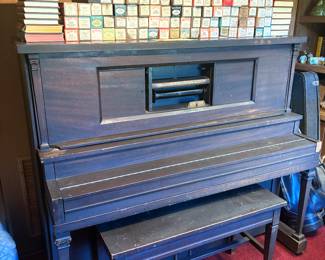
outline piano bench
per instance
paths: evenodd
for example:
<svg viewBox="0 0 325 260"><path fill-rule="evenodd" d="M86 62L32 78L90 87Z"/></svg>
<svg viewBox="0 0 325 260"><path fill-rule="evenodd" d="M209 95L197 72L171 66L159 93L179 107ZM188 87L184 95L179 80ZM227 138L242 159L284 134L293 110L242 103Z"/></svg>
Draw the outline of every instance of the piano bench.
<svg viewBox="0 0 325 260"><path fill-rule="evenodd" d="M163 259L177 255L177 259L201 259L208 256L207 254L193 256L191 250L240 233L245 234L246 231L259 227L266 226L265 241L264 248L252 237L247 235L255 247L264 253L264 259L272 259L277 233L281 208L286 205L285 201L257 185L250 186L230 191L151 211L98 226L98 258L119 260L124 259ZM220 248L213 253L224 251Z"/></svg>

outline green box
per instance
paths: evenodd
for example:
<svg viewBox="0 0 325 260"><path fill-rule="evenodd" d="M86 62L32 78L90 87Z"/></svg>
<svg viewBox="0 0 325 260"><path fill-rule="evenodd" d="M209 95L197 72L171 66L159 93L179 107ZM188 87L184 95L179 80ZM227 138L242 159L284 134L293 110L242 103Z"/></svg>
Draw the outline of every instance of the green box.
<svg viewBox="0 0 325 260"><path fill-rule="evenodd" d="M115 4L114 7L114 16L127 16L127 6L122 4Z"/></svg>
<svg viewBox="0 0 325 260"><path fill-rule="evenodd" d="M94 29L102 29L103 27L103 16L91 16L91 28Z"/></svg>

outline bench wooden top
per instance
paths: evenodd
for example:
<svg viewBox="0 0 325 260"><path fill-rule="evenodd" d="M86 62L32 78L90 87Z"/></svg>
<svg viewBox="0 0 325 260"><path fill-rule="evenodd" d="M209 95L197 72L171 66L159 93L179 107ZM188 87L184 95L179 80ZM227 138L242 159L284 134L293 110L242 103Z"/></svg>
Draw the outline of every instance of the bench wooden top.
<svg viewBox="0 0 325 260"><path fill-rule="evenodd" d="M136 216L106 224L99 227L102 238L111 255L115 256L130 252L184 235L209 229L256 214L277 209L286 205L284 200L257 185L234 190L181 204L149 212Z"/></svg>

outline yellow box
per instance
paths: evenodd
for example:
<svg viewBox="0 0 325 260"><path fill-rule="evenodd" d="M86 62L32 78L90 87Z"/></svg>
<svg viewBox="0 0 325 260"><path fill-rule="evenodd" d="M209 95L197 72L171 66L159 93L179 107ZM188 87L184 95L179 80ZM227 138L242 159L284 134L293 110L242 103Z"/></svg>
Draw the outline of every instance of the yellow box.
<svg viewBox="0 0 325 260"><path fill-rule="evenodd" d="M170 39L178 39L180 36L180 30L176 28L171 28L170 31Z"/></svg>
<svg viewBox="0 0 325 260"><path fill-rule="evenodd" d="M106 41L115 41L115 29L113 28L103 28L103 40Z"/></svg>

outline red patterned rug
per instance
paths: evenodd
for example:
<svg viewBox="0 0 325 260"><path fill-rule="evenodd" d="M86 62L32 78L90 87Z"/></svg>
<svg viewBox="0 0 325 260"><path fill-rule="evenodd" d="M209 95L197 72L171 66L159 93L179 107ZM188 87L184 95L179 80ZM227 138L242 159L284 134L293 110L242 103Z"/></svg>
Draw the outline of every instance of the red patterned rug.
<svg viewBox="0 0 325 260"><path fill-rule="evenodd" d="M325 260L325 226L318 231L316 235L312 237L308 237L308 241L306 251L301 255L297 256L293 254L289 251L281 244L277 243L273 260ZM251 245L247 243L241 246L231 255L223 253L209 258L206 260L259 260L263 259L262 255ZM264 237L260 237L259 240L262 241Z"/></svg>

